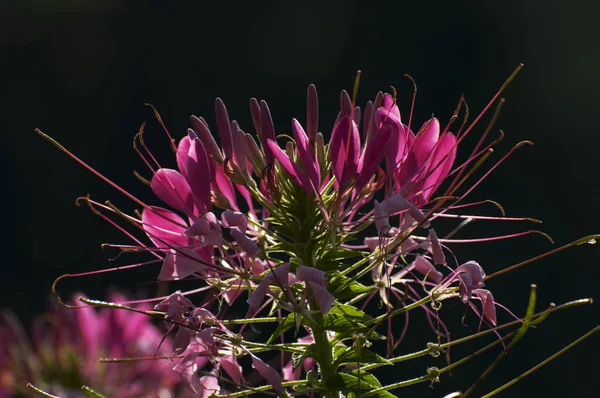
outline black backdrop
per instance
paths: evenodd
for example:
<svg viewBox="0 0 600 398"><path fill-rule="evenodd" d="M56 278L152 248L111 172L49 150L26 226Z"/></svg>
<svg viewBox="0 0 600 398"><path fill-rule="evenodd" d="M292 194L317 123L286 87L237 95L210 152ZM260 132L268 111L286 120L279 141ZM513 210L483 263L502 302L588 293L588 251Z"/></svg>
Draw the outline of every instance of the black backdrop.
<svg viewBox="0 0 600 398"><path fill-rule="evenodd" d="M356 69L364 70L359 99L363 103L378 91L397 86L401 107L406 115L412 88L404 73L412 74L419 86L415 120L423 121L433 112L443 121L449 118L461 93L465 94L474 115L484 106L502 82L521 61L527 66L504 94L508 99L498 126L508 134L496 153L506 151L515 143L528 138L537 144L519 151L486 180L474 197L499 200L510 215L544 219L543 227L559 244L600 231L597 149L600 139L597 123L600 59L596 20L600 7L592 2L568 3L553 1L499 2L462 1L408 2L305 1L301 2L223 2L219 5L194 2L91 0L86 2L25 0L0 5L0 120L2 163L3 250L0 307L12 307L22 319L43 310L52 280L60 274L106 267L113 253L100 251L100 242L125 243L124 238L84 208L75 208L73 198L90 192L98 200L108 199L129 210L134 206L32 132L38 126L108 176L150 201L151 195L132 175L132 170L144 170L130 143L141 122L148 120L147 139L164 163L172 162L165 138L145 102L156 105L173 135L182 137L193 112L214 123L213 100L217 95L225 99L230 115L251 131L247 101L252 95L269 102L279 132L288 130L292 116L304 121L306 85L316 83L321 99L321 130L326 132L336 116L339 90L351 89ZM523 314L530 282L539 285L539 306L595 295L598 291L600 250L588 245L549 258L489 283L497 299L518 314ZM591 396L599 386L598 336L587 341L501 396ZM590 306L552 316L541 329L532 331L479 392L487 391L514 377L599 323L600 311ZM505 242L457 248L461 260L478 259L489 273L553 247L541 237L533 236ZM136 290L158 272L155 268L142 276L124 273L64 285L66 289L82 289L93 295L109 285ZM484 361L457 370L432 392L422 385L401 396L439 396L474 379L483 367ZM511 230L500 224L475 226L471 233L483 235ZM396 368L405 378L421 375L428 362L413 367ZM530 226L514 225L512 229L524 230ZM452 313L455 318L462 314L459 308Z"/></svg>

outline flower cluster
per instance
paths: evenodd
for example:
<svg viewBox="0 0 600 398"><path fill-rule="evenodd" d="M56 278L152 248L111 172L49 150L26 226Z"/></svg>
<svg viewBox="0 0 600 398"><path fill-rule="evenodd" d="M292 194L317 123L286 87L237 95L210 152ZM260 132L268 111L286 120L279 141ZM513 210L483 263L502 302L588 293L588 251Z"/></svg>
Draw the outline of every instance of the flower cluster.
<svg viewBox="0 0 600 398"><path fill-rule="evenodd" d="M154 356L168 356L170 349L160 345L163 334L147 315L107 309L82 308L72 310L55 303L50 312L34 319L29 336L15 316L9 312L4 313L0 321L0 339L2 343L0 353L0 397L7 398L33 394L27 388L27 383L31 383L49 393L65 398L87 397L88 395L80 388L84 385L92 389L98 389L111 396L126 397L183 397L190 396L182 386L180 379L167 363L155 360ZM102 357L113 358L136 358L136 361L116 364L98 362ZM120 294L111 294L111 301L122 302L126 299ZM151 308L147 305L142 305L137 308L141 313Z"/></svg>
<svg viewBox="0 0 600 398"><path fill-rule="evenodd" d="M462 240L450 238L463 226L476 219L528 221L516 218L477 216L460 212L489 202L467 202L467 196L482 180L463 188L473 173L491 153L489 149L499 141L486 142L496 116L463 164L456 165L457 149L482 116L470 125L458 123L463 98L451 120L444 126L434 117L413 130L411 113L406 124L396 103L395 93L380 93L363 108L356 106L356 86L353 97L343 90L340 97L340 110L332 128L320 128L316 87L308 87L306 123L293 119L290 128L275 128L268 104L252 98L249 105L256 135L248 134L230 117L222 99L215 100L216 130L203 118L192 116L187 135L176 142L165 129L175 155L176 168L164 167L144 143L141 130L134 146L152 175L143 179L163 205L148 205L103 176L55 142L64 151L142 207L131 216L111 204L83 198L95 212L119 228L134 243L114 246L123 251L143 253L154 258L136 265L161 264L157 279L175 284L197 284L193 290L178 290L166 296L147 299L158 302L148 315L163 318L169 332L173 334L171 367L180 374L197 396L242 396L272 389L278 395L310 393L333 398L343 393L393 397L388 391L421 381L439 381L439 375L455 367L449 363L442 370L432 366L423 377L382 387L374 373L378 367L407 360L395 354L408 328L408 314L415 309L423 310L438 340L411 357L434 356L454 344L438 311L441 301L458 299L478 316L480 334L499 330L494 296L485 287L486 273L476 261L459 262L447 246ZM436 224L439 218L456 219L460 224L445 234ZM116 222L115 218L124 219L147 236L145 240ZM372 347L376 340L385 340L386 354L378 355ZM399 331L391 321L401 315L404 326ZM195 303L187 297L202 292L205 298ZM530 231L490 239L524 236ZM377 296L380 306L370 305ZM483 113L499 98L499 92Z"/></svg>

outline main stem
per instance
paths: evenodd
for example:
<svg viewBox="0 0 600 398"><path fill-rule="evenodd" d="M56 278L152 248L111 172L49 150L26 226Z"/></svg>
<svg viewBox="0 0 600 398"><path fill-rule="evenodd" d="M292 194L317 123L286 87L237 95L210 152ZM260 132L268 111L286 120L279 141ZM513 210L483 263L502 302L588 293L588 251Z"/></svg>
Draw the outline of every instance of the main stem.
<svg viewBox="0 0 600 398"><path fill-rule="evenodd" d="M321 329L318 331L314 331L313 334L316 347L316 351L318 354L318 360L321 376L321 382L326 385L329 378L334 374L332 348L327 333L325 329ZM325 395L326 398L339 398L340 396L339 392L327 392Z"/></svg>

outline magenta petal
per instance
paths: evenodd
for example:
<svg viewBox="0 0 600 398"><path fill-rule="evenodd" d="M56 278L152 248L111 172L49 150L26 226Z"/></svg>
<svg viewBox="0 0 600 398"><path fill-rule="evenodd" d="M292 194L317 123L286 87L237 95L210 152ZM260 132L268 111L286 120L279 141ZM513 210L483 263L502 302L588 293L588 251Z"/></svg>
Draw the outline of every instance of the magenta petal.
<svg viewBox="0 0 600 398"><path fill-rule="evenodd" d="M299 122L295 118L292 121L292 129L297 148L297 152L306 172L311 180L314 187L319 187L320 183L320 168L315 155L314 149L310 144L309 139Z"/></svg>
<svg viewBox="0 0 600 398"><path fill-rule="evenodd" d="M280 375L274 369L259 358L253 354L250 354L252 358L252 365L265 380L273 387L277 394L282 395L283 393L283 389Z"/></svg>
<svg viewBox="0 0 600 398"><path fill-rule="evenodd" d="M230 122L227 110L221 98L216 98L215 103L215 109L217 126L223 150L227 159L233 160L232 143L232 134L231 129Z"/></svg>
<svg viewBox="0 0 600 398"><path fill-rule="evenodd" d="M315 268L302 265L297 268L296 273L296 278L301 281L308 282L315 282L321 286L325 286L326 280L324 272Z"/></svg>
<svg viewBox="0 0 600 398"><path fill-rule="evenodd" d="M344 116L335 124L332 134L330 142L331 159L333 164L333 172L336 178L336 186L341 186L343 190L354 176L355 178L360 152L360 139L357 126L348 116Z"/></svg>
<svg viewBox="0 0 600 398"><path fill-rule="evenodd" d="M222 242L222 238L221 227L215 215L211 212L208 212L195 221L193 225L184 232L184 235L189 238L194 238L199 240L206 245L220 246Z"/></svg>
<svg viewBox="0 0 600 398"><path fill-rule="evenodd" d="M429 164L428 176L424 181L422 185L423 190L422 195L426 202L442 183L449 173L456 157L456 137L451 133L446 133L438 140Z"/></svg>
<svg viewBox="0 0 600 398"><path fill-rule="evenodd" d="M235 120L231 122L232 144L234 160L237 165L242 171L246 172L247 168L247 156L246 152L245 143L244 133L239 127L238 123Z"/></svg>
<svg viewBox="0 0 600 398"><path fill-rule="evenodd" d="M209 129L208 125L204 119L200 117L192 116L191 119L193 130L197 135L206 150L207 154L211 156L220 164L223 160L223 156L220 149L215 141L213 136Z"/></svg>
<svg viewBox="0 0 600 398"><path fill-rule="evenodd" d="M428 260L421 256L416 256L415 261L413 262L415 270L422 274L427 276L427 279L430 279L437 283L441 281L444 275L436 269L434 265L429 262Z"/></svg>
<svg viewBox="0 0 600 398"><path fill-rule="evenodd" d="M316 140L318 129L319 114L318 97L315 85L311 84L308 88L307 93L307 134L310 141L314 143Z"/></svg>
<svg viewBox="0 0 600 398"><path fill-rule="evenodd" d="M181 139L177 148L176 156L176 160L180 173L187 179L187 158L191 142L189 137L185 135L185 137Z"/></svg>
<svg viewBox="0 0 600 398"><path fill-rule="evenodd" d="M426 122L425 122L418 134L413 145L412 150L416 158L419 165L421 164L429 158L439 138L440 130L439 121L435 118L433 118Z"/></svg>
<svg viewBox="0 0 600 398"><path fill-rule="evenodd" d="M173 354L178 355L183 353L189 345L191 336L191 330L183 327L179 327L176 333L175 337L173 341Z"/></svg>
<svg viewBox="0 0 600 398"><path fill-rule="evenodd" d="M407 211L413 219L419 223L422 223L423 228L428 228L430 224L425 215L417 208L411 203L399 194L395 194L381 202L382 209L389 215L392 215Z"/></svg>
<svg viewBox="0 0 600 398"><path fill-rule="evenodd" d="M260 101L260 124L261 128L259 132L259 137L262 143L265 154L266 163L269 164L273 162L273 157L269 148L267 145L268 140L272 140L275 141L275 131L274 127L273 122L269 108L265 101Z"/></svg>
<svg viewBox="0 0 600 398"><path fill-rule="evenodd" d="M389 218L390 214L384 210L380 203L376 200L374 200L374 222L379 236L386 234L390 231L391 227L389 222Z"/></svg>
<svg viewBox="0 0 600 398"><path fill-rule="evenodd" d="M443 249L436 234L433 229L429 229L429 238L431 242L431 250L434 262L437 265L446 265L445 254L444 256Z"/></svg>
<svg viewBox="0 0 600 398"><path fill-rule="evenodd" d="M353 115L353 110L352 101L348 93L344 90L343 89L340 95L340 104L341 114L344 116L349 116L349 117Z"/></svg>
<svg viewBox="0 0 600 398"><path fill-rule="evenodd" d="M215 178L213 188L220 192L223 197L227 200L229 205L232 209L239 210L237 205L237 201L235 191L233 185L231 181L225 174L222 168L217 165L215 172Z"/></svg>
<svg viewBox="0 0 600 398"><path fill-rule="evenodd" d="M166 255L159 275L157 279L161 281L174 280L180 280L198 272L204 271L206 267L203 263L204 260L196 253L188 249L178 249L176 253L174 250Z"/></svg>
<svg viewBox="0 0 600 398"><path fill-rule="evenodd" d="M493 326L497 325L495 302L494 298L492 294L489 290L485 289L476 289L472 292L479 297L482 303L483 311L484 315Z"/></svg>
<svg viewBox="0 0 600 398"><path fill-rule="evenodd" d="M257 243L252 240L247 236L243 233L236 229L231 229L230 233L237 243L240 249L245 252L248 257L252 258L256 258L261 252L261 250Z"/></svg>
<svg viewBox="0 0 600 398"><path fill-rule="evenodd" d="M314 295L315 300L319 306L320 310L323 314L327 314L332 305L334 300L334 296L324 287L315 282L309 281L308 283Z"/></svg>
<svg viewBox="0 0 600 398"><path fill-rule="evenodd" d="M386 93L385 93L383 97L383 103L381 104L381 108L385 109L389 113L393 114L396 119L401 120L401 117L399 109L394 99L390 94Z"/></svg>
<svg viewBox="0 0 600 398"><path fill-rule="evenodd" d="M307 195L312 196L313 192L310 181L306 175L295 163L291 161L286 153L279 147L275 141L269 139L267 142L267 145L270 150L270 153L278 160L281 165L288 173L294 180L307 194Z"/></svg>
<svg viewBox="0 0 600 398"><path fill-rule="evenodd" d="M247 316L253 316L260 307L266 295L269 290L269 286L271 281L265 277L254 290L247 301L249 308Z"/></svg>
<svg viewBox="0 0 600 398"><path fill-rule="evenodd" d="M222 369L226 370L225 371L236 384L240 385L243 381L243 376L241 367L238 362L236 357L232 355L228 355L220 358L219 363Z"/></svg>
<svg viewBox="0 0 600 398"><path fill-rule="evenodd" d="M221 390L220 386L219 379L216 375L211 374L200 377L199 383L202 388L202 392L201 397L204 398L209 398L219 394Z"/></svg>
<svg viewBox="0 0 600 398"><path fill-rule="evenodd" d="M240 232L245 233L247 229L248 221L247 216L243 213L229 210L225 210L221 215L221 219L225 227L230 228L237 228Z"/></svg>
<svg viewBox="0 0 600 398"><path fill-rule="evenodd" d="M161 168L154 175L151 182L151 188L154 194L170 206L187 214L194 214L194 199L189 185L183 175L176 171L171 169Z"/></svg>
<svg viewBox="0 0 600 398"><path fill-rule="evenodd" d="M380 164L385 153L392 134L393 127L389 125L385 125L376 131L376 132L367 143L359 161L358 176L356 179L355 188L358 192L364 187L373 176Z"/></svg>
<svg viewBox="0 0 600 398"><path fill-rule="evenodd" d="M190 148L188 155L187 169L188 177L188 183L197 200L197 203L202 213L209 211L211 206L210 197L210 178L209 165L207 156L204 147L199 139L193 139Z"/></svg>
<svg viewBox="0 0 600 398"><path fill-rule="evenodd" d="M171 246L187 246L192 242L183 235L186 227L186 222L178 215L168 210L158 207L148 207L143 210L142 215L142 219L143 227L146 233L155 246L161 248L165 248Z"/></svg>

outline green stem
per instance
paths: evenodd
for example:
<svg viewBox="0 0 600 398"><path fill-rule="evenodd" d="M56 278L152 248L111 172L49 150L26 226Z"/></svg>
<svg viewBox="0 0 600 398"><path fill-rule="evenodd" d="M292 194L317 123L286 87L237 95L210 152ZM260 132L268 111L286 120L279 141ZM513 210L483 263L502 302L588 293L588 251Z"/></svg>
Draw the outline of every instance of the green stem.
<svg viewBox="0 0 600 398"><path fill-rule="evenodd" d="M331 346L326 329L322 328L318 331L314 331L313 335L316 347L316 351L318 354L318 360L321 377L321 381L323 385L327 385L327 380L335 373L335 369L333 367L333 359L332 346ZM328 391L325 396L328 398L339 398L339 392ZM322 318L320 320L322 324Z"/></svg>

